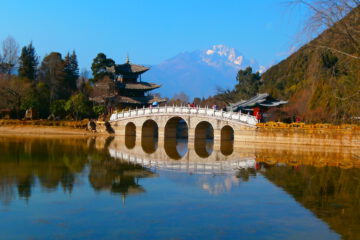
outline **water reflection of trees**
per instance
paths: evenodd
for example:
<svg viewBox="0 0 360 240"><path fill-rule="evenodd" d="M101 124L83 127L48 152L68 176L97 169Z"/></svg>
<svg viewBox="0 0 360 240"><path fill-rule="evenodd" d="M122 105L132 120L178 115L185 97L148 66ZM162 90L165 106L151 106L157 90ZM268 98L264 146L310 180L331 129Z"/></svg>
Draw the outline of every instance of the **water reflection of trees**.
<svg viewBox="0 0 360 240"><path fill-rule="evenodd" d="M150 176L152 173L139 166L131 164L127 164L117 160L112 159L108 154L107 147L112 139L108 138L101 141L95 141L95 139L81 138L57 138L53 139L37 138L16 138L0 137L0 201L4 204L8 204L18 195L20 198L28 200L31 196L33 187L37 184L45 191L55 191L62 187L64 192L71 193L81 174L88 164L90 169L89 179L94 189L99 190L109 190L115 193L129 194L143 191L143 189L138 183L138 178Z"/></svg>
<svg viewBox="0 0 360 240"><path fill-rule="evenodd" d="M240 169L236 172L235 176L239 179L244 182L248 182L249 181L251 177L256 177L257 175L256 169L252 168L242 168L244 169Z"/></svg>
<svg viewBox="0 0 360 240"><path fill-rule="evenodd" d="M294 197L297 201L310 210L329 225L332 229L342 235L343 239L360 239L360 233L359 229L360 223L360 170L355 168L347 169L343 169L336 167L322 167L320 168L312 166L287 166L273 166L269 167L263 172L264 176L272 182L279 186Z"/></svg>
<svg viewBox="0 0 360 240"><path fill-rule="evenodd" d="M10 201L14 198L16 193L15 189L16 187L19 197L27 199L31 197L31 190L35 183L35 179L37 179L42 188L48 191L54 190L61 185L64 191L71 192L75 179L74 174L82 171L86 160L84 148L86 141L85 139L66 140L62 139L50 140L46 139L40 140L41 139L0 138L0 196L2 201L6 203Z"/></svg>
<svg viewBox="0 0 360 240"><path fill-rule="evenodd" d="M97 157L92 160L90 166L89 181L92 187L97 191L106 190L116 194L120 194L124 197L130 194L135 194L145 192L145 190L139 183L139 179L151 177L156 176L153 172L139 165L123 161L115 160L111 158L106 148L101 154L101 157Z"/></svg>
<svg viewBox="0 0 360 240"><path fill-rule="evenodd" d="M359 229L360 223L360 168L343 168L331 166L318 167L317 165L291 165L282 163L278 160L278 164L259 162L256 164L256 168L241 169L236 172L236 176L240 181L245 182L259 174L264 176L273 183L280 187L306 208L310 210L317 216L329 225L329 227L341 235L343 239L360 239L360 233ZM331 161L327 161L331 163L338 162L335 160Z"/></svg>

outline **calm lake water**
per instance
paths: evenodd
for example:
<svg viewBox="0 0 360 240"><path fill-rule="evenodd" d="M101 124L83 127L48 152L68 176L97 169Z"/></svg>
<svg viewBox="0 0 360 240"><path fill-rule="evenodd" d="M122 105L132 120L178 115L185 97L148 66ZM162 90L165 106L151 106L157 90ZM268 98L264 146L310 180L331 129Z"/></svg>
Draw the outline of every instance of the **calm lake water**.
<svg viewBox="0 0 360 240"><path fill-rule="evenodd" d="M301 148L257 145L233 146L231 142L224 142L219 146L210 141L189 142L180 139L158 143L148 139L140 141L129 138L98 137L94 138L73 137L51 138L10 137L2 136L0 140L0 239L360 239L360 149L331 149L311 147Z"/></svg>

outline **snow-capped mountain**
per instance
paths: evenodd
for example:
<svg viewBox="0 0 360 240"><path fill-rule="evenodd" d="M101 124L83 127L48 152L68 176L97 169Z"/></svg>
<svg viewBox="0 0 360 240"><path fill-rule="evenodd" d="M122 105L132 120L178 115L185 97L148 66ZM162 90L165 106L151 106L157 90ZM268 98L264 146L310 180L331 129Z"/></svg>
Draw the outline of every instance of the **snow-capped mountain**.
<svg viewBox="0 0 360 240"><path fill-rule="evenodd" d="M163 96L171 97L180 92L185 92L191 99L194 97L205 97L216 94L217 87L225 89L232 89L236 83L236 75L238 70L251 66L253 70L263 72L266 68L260 65L253 59L248 59L235 49L222 45L215 45L207 50L198 50L191 52L184 52L159 64L154 66L145 74L143 79L146 81L159 83L163 85L158 91Z"/></svg>
<svg viewBox="0 0 360 240"><path fill-rule="evenodd" d="M224 45L215 45L210 49L208 49L203 51L202 50L200 55L202 60L210 66L221 68L225 66L229 66L234 68L237 69L243 68L252 65L257 65L256 61L252 59L250 60L245 59L243 55L236 50L236 49L228 47Z"/></svg>

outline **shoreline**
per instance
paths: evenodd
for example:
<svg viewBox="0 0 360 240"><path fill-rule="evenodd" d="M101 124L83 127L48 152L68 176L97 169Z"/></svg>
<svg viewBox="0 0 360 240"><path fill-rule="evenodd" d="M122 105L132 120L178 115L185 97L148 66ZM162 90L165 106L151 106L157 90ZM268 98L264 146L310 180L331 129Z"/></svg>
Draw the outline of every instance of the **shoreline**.
<svg viewBox="0 0 360 240"><path fill-rule="evenodd" d="M26 135L42 135L40 136L49 135L53 135L74 136L86 136L99 135L99 133L93 133L82 128L77 128L62 126L51 126L31 125L0 125L0 135L19 135L17 136Z"/></svg>
<svg viewBox="0 0 360 240"><path fill-rule="evenodd" d="M315 129L293 128L268 128L260 127L254 131L244 131L236 141L235 139L235 144L239 143L272 145L293 146L301 146L336 147L341 147L360 148L360 131L353 129ZM86 137L99 136L121 136L116 134L110 134L102 131L98 132L94 132L87 130L86 125L68 125L56 126L28 124L21 125L19 124L8 124L4 125L0 125L0 135L7 136L52 137L56 136L61 137L69 137L82 136Z"/></svg>

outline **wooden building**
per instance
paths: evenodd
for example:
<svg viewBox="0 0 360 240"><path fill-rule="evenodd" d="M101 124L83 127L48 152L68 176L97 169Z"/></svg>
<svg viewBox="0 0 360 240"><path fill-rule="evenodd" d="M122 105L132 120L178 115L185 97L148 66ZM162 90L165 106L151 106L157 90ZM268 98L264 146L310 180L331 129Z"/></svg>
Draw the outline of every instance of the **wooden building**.
<svg viewBox="0 0 360 240"><path fill-rule="evenodd" d="M286 101L279 100L275 98L274 98L267 93L260 93L255 96L251 98L246 100L242 100L235 103L231 103L227 108L228 111L232 111L237 112L239 111L252 114L254 116L256 116L259 121L264 119L264 113L265 113L271 108L283 106L283 105L289 103Z"/></svg>
<svg viewBox="0 0 360 240"><path fill-rule="evenodd" d="M142 107L154 104L159 104L166 101L166 99L149 94L153 90L158 88L161 86L154 83L143 82L141 79L141 75L150 69L144 66L133 64L127 59L126 63L113 66L107 69L108 75L106 75L94 85L94 89L91 95L90 100L99 104L103 104L108 107L110 106L119 109Z"/></svg>

